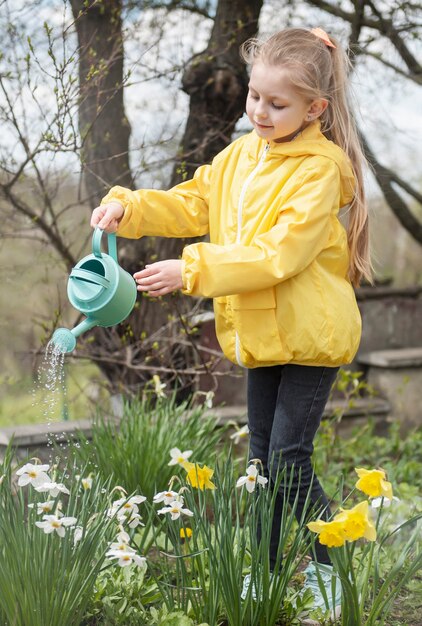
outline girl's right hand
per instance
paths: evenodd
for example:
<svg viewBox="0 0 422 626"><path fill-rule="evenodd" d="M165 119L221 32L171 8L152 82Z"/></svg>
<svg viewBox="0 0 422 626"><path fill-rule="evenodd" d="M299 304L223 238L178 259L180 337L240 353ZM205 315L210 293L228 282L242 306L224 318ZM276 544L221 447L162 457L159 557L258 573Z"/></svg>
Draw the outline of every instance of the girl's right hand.
<svg viewBox="0 0 422 626"><path fill-rule="evenodd" d="M97 227L109 233L114 233L116 232L120 221L124 213L124 207L118 202L110 202L95 208L92 213L90 225L93 229Z"/></svg>

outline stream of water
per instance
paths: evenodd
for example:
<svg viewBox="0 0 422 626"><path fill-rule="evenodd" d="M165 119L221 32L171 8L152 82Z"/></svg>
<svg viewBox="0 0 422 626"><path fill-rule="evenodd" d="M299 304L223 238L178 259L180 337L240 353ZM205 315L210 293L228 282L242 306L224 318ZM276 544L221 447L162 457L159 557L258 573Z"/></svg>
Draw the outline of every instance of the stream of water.
<svg viewBox="0 0 422 626"><path fill-rule="evenodd" d="M64 411L67 406L67 391L65 379L65 354L62 350L50 341L47 346L42 360L39 366L33 391L33 406L39 406L42 412L43 420L47 427L47 447L49 450L49 461L52 462L54 450L57 445L62 448L68 445L65 432L58 432L57 428L53 428L53 424L56 424L62 421Z"/></svg>

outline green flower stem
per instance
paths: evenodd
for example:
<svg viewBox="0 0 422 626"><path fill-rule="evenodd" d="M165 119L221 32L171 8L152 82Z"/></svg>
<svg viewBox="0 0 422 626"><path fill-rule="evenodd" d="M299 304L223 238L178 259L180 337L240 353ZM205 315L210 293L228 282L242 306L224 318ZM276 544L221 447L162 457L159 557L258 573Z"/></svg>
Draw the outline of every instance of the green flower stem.
<svg viewBox="0 0 422 626"><path fill-rule="evenodd" d="M360 624L359 617L359 603L354 570L353 565L350 544L346 543L342 546L337 548L328 548L329 555L340 578L342 589L342 626L356 626Z"/></svg>
<svg viewBox="0 0 422 626"><path fill-rule="evenodd" d="M362 622L366 598L367 598L369 585L369 581L371 574L374 554L376 542L375 541L370 544L368 558L368 562L365 571L363 582L360 588L360 593L361 599L360 604L359 615L360 623ZM381 517L381 513L383 506L382 502L377 515L376 526L377 535L378 534Z"/></svg>

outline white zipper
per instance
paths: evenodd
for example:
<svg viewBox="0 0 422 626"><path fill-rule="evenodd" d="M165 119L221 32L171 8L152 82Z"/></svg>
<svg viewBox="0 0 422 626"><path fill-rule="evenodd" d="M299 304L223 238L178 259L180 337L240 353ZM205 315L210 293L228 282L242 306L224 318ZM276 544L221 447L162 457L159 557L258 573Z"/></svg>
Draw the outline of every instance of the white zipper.
<svg viewBox="0 0 422 626"><path fill-rule="evenodd" d="M243 184L239 198L238 204L237 215L238 220L237 229L236 243L240 243L242 225L243 209L244 198L248 187L250 183L256 175L259 170L262 166L269 148L269 144L266 144L257 164L248 176Z"/></svg>
<svg viewBox="0 0 422 626"><path fill-rule="evenodd" d="M244 198L249 185L262 166L269 148L269 144L266 144L257 164L248 176L244 182L241 191L239 198L237 210L237 228L236 243L240 243L243 217L243 208ZM236 330L235 335L235 354L238 365L242 367L246 367L242 361L240 351L240 339Z"/></svg>
<svg viewBox="0 0 422 626"><path fill-rule="evenodd" d="M246 367L243 362L241 358L240 349L240 339L238 334L236 330L235 335L235 353L237 364L241 367L245 368Z"/></svg>

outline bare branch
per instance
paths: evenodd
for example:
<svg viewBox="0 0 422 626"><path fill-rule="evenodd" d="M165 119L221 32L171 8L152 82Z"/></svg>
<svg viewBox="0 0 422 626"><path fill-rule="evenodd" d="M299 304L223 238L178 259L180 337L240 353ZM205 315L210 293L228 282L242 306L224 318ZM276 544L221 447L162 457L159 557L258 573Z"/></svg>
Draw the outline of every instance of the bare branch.
<svg viewBox="0 0 422 626"><path fill-rule="evenodd" d="M379 25L378 30L387 37L388 37L413 75L422 75L422 68L414 56L409 50L400 34L394 26L392 20L385 19L382 14L378 9L373 1L368 0L368 4L371 8L378 19Z"/></svg>
<svg viewBox="0 0 422 626"><path fill-rule="evenodd" d="M362 15L361 22L361 26L367 27L376 30L389 39L396 49L410 71L412 75L418 76L422 74L422 67L407 47L398 29L396 29L391 19L385 19L378 10L374 3L368 0L366 5L370 6L377 18L375 19ZM306 0L308 4L321 9L335 16L339 17L353 25L355 20L355 13L345 11L338 2L334 4L325 0Z"/></svg>
<svg viewBox="0 0 422 626"><path fill-rule="evenodd" d="M371 57L375 59L399 75L403 76L405 78L414 82L419 85L422 85L422 74L418 75L406 72L401 68L397 66L383 58L381 54L372 52L362 47L360 49L360 54Z"/></svg>
<svg viewBox="0 0 422 626"><path fill-rule="evenodd" d="M173 0L170 2L166 2L139 0L130 0L124 4L128 10L135 8L144 8L164 9L169 13L177 9L188 11L191 13L199 15L205 18L211 19L214 17L213 6L213 2L207 2L204 7L200 7L195 0Z"/></svg>
<svg viewBox="0 0 422 626"><path fill-rule="evenodd" d="M46 221L15 194L13 192L7 185L0 185L0 189L3 193L4 197L14 206L16 210L29 219L42 231L46 234L52 244L66 262L70 268L75 264L75 260L68 247L64 244L63 240L51 227Z"/></svg>
<svg viewBox="0 0 422 626"><path fill-rule="evenodd" d="M415 190L409 191L411 187L378 161L369 144L363 134L360 134L361 141L364 148L367 159L373 169L374 174L382 192L387 202L400 222L415 240L422 244L422 225L412 213L406 203L393 187L392 183L394 182L399 185L414 197L421 196Z"/></svg>

